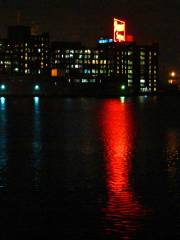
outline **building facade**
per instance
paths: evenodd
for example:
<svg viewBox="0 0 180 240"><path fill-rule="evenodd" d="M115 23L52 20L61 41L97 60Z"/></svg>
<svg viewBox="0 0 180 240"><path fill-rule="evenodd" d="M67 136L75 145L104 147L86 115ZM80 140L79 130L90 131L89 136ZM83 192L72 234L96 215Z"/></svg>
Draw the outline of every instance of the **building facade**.
<svg viewBox="0 0 180 240"><path fill-rule="evenodd" d="M31 28L26 26L10 26L8 29L8 34L7 39L0 40L0 73L8 74L13 75L18 75L22 76L27 75L47 75L49 71L49 64L50 60L49 55L49 33L43 33L39 35L31 35Z"/></svg>
<svg viewBox="0 0 180 240"><path fill-rule="evenodd" d="M123 88L130 92L155 92L158 88L158 44L146 45L138 45L134 42L114 42L110 39L100 39L95 48L86 48L80 45L82 44L68 43L69 44L58 42L52 43L51 54L51 68L56 71L55 77L57 76L62 77L71 83L71 82L82 83L94 83L107 86L113 84Z"/></svg>
<svg viewBox="0 0 180 240"><path fill-rule="evenodd" d="M95 47L88 48L84 46L79 42L50 42L49 35L48 33L35 34L31 32L31 28L26 26L12 26L8 28L7 39L0 39L0 73L15 76L40 76L45 77L51 81L55 80L56 81L63 82L67 85L69 84L84 85L93 84L97 87L101 88L118 88L129 93L153 93L157 91L159 87L159 79L158 58L159 52L157 44L145 45L139 45L133 41L124 41L116 42L112 39L104 38L99 39Z"/></svg>

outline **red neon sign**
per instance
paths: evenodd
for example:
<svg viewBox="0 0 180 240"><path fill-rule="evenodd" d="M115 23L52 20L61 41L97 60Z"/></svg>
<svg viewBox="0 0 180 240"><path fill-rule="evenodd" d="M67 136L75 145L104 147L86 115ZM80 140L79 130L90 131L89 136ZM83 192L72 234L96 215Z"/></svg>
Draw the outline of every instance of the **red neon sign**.
<svg viewBox="0 0 180 240"><path fill-rule="evenodd" d="M126 39L126 30L125 26L126 28L125 24L126 25L125 21L123 21L119 19L114 18L114 42L124 42Z"/></svg>

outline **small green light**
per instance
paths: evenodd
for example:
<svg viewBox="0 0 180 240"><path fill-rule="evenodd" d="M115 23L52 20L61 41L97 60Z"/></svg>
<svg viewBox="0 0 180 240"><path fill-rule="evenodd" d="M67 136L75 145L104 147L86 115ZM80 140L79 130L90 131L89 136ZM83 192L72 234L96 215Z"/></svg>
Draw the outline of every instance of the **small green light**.
<svg viewBox="0 0 180 240"><path fill-rule="evenodd" d="M5 90L6 88L7 87L3 84L1 84L1 90Z"/></svg>
<svg viewBox="0 0 180 240"><path fill-rule="evenodd" d="M125 85L121 85L121 90L125 90L126 88L126 86Z"/></svg>

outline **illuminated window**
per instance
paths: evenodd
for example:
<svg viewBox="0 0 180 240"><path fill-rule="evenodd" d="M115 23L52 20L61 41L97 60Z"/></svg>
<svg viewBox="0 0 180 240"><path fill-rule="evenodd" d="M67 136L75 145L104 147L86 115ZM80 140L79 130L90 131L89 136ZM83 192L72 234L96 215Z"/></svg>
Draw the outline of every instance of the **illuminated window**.
<svg viewBox="0 0 180 240"><path fill-rule="evenodd" d="M145 56L140 56L140 60L145 60Z"/></svg>
<svg viewBox="0 0 180 240"><path fill-rule="evenodd" d="M128 65L132 65L134 63L132 61L128 60Z"/></svg>
<svg viewBox="0 0 180 240"><path fill-rule="evenodd" d="M143 56L145 55L145 52L144 51L140 51L140 55Z"/></svg>
<svg viewBox="0 0 180 240"><path fill-rule="evenodd" d="M148 92L148 88L146 87L141 87L140 90L142 92Z"/></svg>
<svg viewBox="0 0 180 240"><path fill-rule="evenodd" d="M55 69L51 69L51 76L53 77L57 77L58 73L58 71L55 67Z"/></svg>
<svg viewBox="0 0 180 240"><path fill-rule="evenodd" d="M88 83L88 79L82 79L82 81L80 82L84 83Z"/></svg>
<svg viewBox="0 0 180 240"><path fill-rule="evenodd" d="M86 74L90 74L91 72L91 70L89 69L84 69L84 73Z"/></svg>
<svg viewBox="0 0 180 240"><path fill-rule="evenodd" d="M140 61L140 65L145 65L145 61Z"/></svg>
<svg viewBox="0 0 180 240"><path fill-rule="evenodd" d="M90 79L91 84L92 83L95 83L96 81L96 79Z"/></svg>
<svg viewBox="0 0 180 240"><path fill-rule="evenodd" d="M144 79L140 79L140 83L145 83L145 80Z"/></svg>
<svg viewBox="0 0 180 240"><path fill-rule="evenodd" d="M86 49L88 50L85 50L85 53L91 54L91 50L90 49Z"/></svg>

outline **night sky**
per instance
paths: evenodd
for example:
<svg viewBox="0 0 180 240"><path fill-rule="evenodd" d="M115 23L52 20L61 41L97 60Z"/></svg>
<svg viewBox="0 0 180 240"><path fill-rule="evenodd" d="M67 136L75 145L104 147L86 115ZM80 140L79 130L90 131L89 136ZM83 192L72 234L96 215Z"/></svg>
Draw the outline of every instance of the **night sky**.
<svg viewBox="0 0 180 240"><path fill-rule="evenodd" d="M101 36L108 36L112 37L112 21L113 17L119 17L127 21L128 32L134 35L137 42L140 43L144 43L159 42L160 48L160 61L161 71L180 68L180 0L174 0L111 0L51 0L32 0L28 1L18 0L0 0L0 31L1 37L6 37L7 25L12 25L16 23L16 13L18 8L21 9L21 24L27 24L29 25L34 22L39 25L40 30L50 32L51 39L56 40L80 40L83 44L93 46L97 38Z"/></svg>

